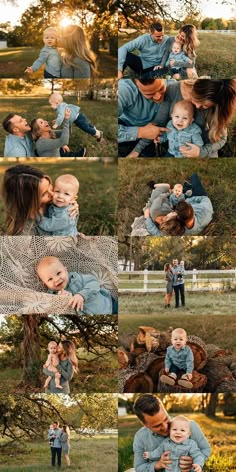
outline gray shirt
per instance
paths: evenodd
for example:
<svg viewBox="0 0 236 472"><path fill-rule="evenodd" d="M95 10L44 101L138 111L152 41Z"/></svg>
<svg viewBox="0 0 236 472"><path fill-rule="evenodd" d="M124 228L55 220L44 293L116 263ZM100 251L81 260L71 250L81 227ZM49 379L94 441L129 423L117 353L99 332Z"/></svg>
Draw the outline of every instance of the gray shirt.
<svg viewBox="0 0 236 472"><path fill-rule="evenodd" d="M33 143L32 138L30 133L28 131L24 137L18 136L11 134L8 135L5 140L4 155L4 157L34 157L35 153L33 147Z"/></svg>
<svg viewBox="0 0 236 472"><path fill-rule="evenodd" d="M44 138L39 138L36 142L36 147L37 153L39 157L60 157L60 147L65 146L63 145L68 145L69 141L69 120L65 119L63 123L63 129L55 132L57 137L56 139L48 138L50 139Z"/></svg>
<svg viewBox="0 0 236 472"><path fill-rule="evenodd" d="M60 360L60 362L58 366L57 367L58 372L61 374L60 383L60 385L64 388L60 389L59 390L56 386L55 381L55 373L50 371L46 368L43 368L43 373L47 376L53 377L51 378L48 388L45 393L58 393L69 394L70 392L69 382L72 378L74 373L74 370L71 362L68 358L64 360Z"/></svg>
<svg viewBox="0 0 236 472"><path fill-rule="evenodd" d="M136 472L154 472L155 466L156 461L146 463L148 462L143 458L144 451L151 451L159 447L166 438L155 433L153 433L149 428L143 427L136 432L134 439L133 447L134 453L134 467ZM198 425L194 420L190 420L191 439L195 441L204 457L206 461L210 454L210 446L206 438Z"/></svg>
<svg viewBox="0 0 236 472"><path fill-rule="evenodd" d="M148 201L145 207L146 208L150 208L150 213L152 220L153 218L154 221L157 216L166 215L172 211L168 198L170 196L169 189L169 185L163 184L162 184L152 190L151 196Z"/></svg>
<svg viewBox="0 0 236 472"><path fill-rule="evenodd" d="M74 59L73 57L73 62L75 65L75 67L62 63L61 70L61 77L64 78L90 78L91 76L91 71L89 62L86 61L79 57L75 57Z"/></svg>

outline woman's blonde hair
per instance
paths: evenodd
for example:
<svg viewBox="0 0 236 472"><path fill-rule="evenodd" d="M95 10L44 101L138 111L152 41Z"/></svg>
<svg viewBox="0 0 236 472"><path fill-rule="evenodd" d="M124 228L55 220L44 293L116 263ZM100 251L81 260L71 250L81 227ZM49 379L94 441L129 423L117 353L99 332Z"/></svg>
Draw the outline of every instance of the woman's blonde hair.
<svg viewBox="0 0 236 472"><path fill-rule="evenodd" d="M212 102L213 105L206 110L206 124L209 129L209 138L211 142L218 142L223 136L227 135L227 126L230 122L235 111L236 99L236 79L198 79L195 81L185 79L184 84L191 88L191 92L192 96L198 103L203 105L208 102Z"/></svg>
<svg viewBox="0 0 236 472"><path fill-rule="evenodd" d="M183 50L187 55L187 56L191 58L195 58L196 54L195 49L199 46L200 42L197 37L197 33L196 28L194 25L188 24L189 25L185 25L180 28L180 32L184 32L185 34L185 41L183 46Z"/></svg>
<svg viewBox="0 0 236 472"><path fill-rule="evenodd" d="M170 263L165 263L164 267L164 271L167 272L170 268Z"/></svg>
<svg viewBox="0 0 236 472"><path fill-rule="evenodd" d="M75 346L73 342L69 340L62 340L61 343L66 356L70 361L71 362L75 373L79 372L78 371L78 360L76 356Z"/></svg>
<svg viewBox="0 0 236 472"><path fill-rule="evenodd" d="M98 76L97 67L97 59L95 54L91 49L89 42L86 37L84 31L80 26L76 25L69 25L63 29L63 33L60 38L60 45L62 48L61 52L61 56L62 60L65 65L69 65L75 68L79 69L78 65L74 63L75 57L79 57L89 63L92 77Z"/></svg>
<svg viewBox="0 0 236 472"><path fill-rule="evenodd" d="M64 432L67 434L68 440L70 439L70 430L68 425L67 424L63 424L62 427Z"/></svg>
<svg viewBox="0 0 236 472"><path fill-rule="evenodd" d="M31 217L31 215L40 216L39 211L40 206L39 193L39 184L43 178L47 179L52 184L50 177L46 175L40 170L30 166L20 164L7 169L3 177L2 190L2 195L5 207L5 219L6 231L8 235L18 235L22 232L26 223Z"/></svg>
<svg viewBox="0 0 236 472"><path fill-rule="evenodd" d="M36 141L41 137L41 132L38 123L38 119L40 118L34 118L31 122L30 127L31 125L31 134L33 141L37 142ZM55 139L56 137L56 135L54 131L50 130L50 137L51 139Z"/></svg>

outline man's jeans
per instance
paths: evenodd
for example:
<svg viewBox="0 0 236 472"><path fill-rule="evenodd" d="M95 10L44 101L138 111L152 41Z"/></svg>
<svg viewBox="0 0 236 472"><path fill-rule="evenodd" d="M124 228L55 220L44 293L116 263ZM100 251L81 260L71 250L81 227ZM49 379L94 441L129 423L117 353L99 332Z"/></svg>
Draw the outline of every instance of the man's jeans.
<svg viewBox="0 0 236 472"><path fill-rule="evenodd" d="M55 466L56 458L57 455L57 465L60 466L61 466L61 462L62 448L52 447L51 448L51 456L52 454L51 460L52 466Z"/></svg>
<svg viewBox="0 0 236 472"><path fill-rule="evenodd" d="M179 293L181 297L181 302L182 306L185 306L185 297L184 284L178 284L180 285L173 286L175 294L175 306L178 307L179 307Z"/></svg>

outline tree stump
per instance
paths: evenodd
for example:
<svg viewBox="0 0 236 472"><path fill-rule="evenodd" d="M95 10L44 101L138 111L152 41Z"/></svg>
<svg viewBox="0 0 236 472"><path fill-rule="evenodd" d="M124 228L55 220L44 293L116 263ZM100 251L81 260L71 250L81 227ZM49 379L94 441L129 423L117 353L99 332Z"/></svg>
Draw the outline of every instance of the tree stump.
<svg viewBox="0 0 236 472"><path fill-rule="evenodd" d="M220 348L217 346L213 344L207 344L206 346L207 354L207 358L212 358L226 356L227 354L225 350Z"/></svg>
<svg viewBox="0 0 236 472"><path fill-rule="evenodd" d="M227 364L228 359L223 357L218 357L216 358L209 358L202 372L207 376L207 382L205 392L236 392L236 381L230 369Z"/></svg>
<svg viewBox="0 0 236 472"><path fill-rule="evenodd" d="M200 373L194 370L193 372L193 376L191 381L193 384L193 388L191 389L186 388L177 384L177 382L175 385L171 386L163 383L159 380L157 389L158 393L187 393L185 392L194 393L199 393L203 392L203 390L207 382L207 378L206 375ZM160 376L165 373L164 367L160 372ZM182 376L178 374L177 379L178 379Z"/></svg>
<svg viewBox="0 0 236 472"><path fill-rule="evenodd" d="M129 369L124 369L119 371L118 386L118 391L121 393L153 393L153 383L151 378L145 372L141 372L135 369L127 368Z"/></svg>
<svg viewBox="0 0 236 472"><path fill-rule="evenodd" d="M188 338L187 344L191 349L193 353L194 357L194 369L196 370L200 370L205 366L207 359L207 352L206 345L203 340L199 337L194 335L189 335Z"/></svg>

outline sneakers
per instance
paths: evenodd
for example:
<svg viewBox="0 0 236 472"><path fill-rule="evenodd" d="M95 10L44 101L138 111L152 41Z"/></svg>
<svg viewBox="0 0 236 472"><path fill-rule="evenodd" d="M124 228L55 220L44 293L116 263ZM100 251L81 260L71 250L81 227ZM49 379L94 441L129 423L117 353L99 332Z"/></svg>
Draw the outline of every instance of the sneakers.
<svg viewBox="0 0 236 472"><path fill-rule="evenodd" d="M96 137L97 142L101 142L103 138L103 131L99 130L101 131L99 131L100 133L99 137Z"/></svg>
<svg viewBox="0 0 236 472"><path fill-rule="evenodd" d="M176 381L177 376L175 375L177 374L171 373L169 374L165 374L161 375L160 380L162 383L167 384L171 386L174 386Z"/></svg>
<svg viewBox="0 0 236 472"><path fill-rule="evenodd" d="M187 379L186 374L185 374L178 380L177 384L181 386L186 388L191 389L193 388L193 386L192 382Z"/></svg>

